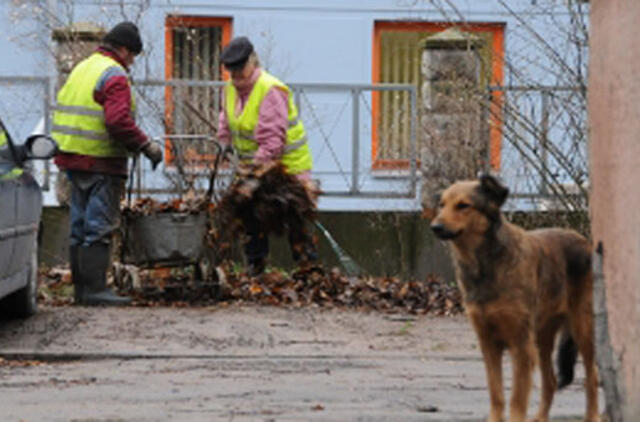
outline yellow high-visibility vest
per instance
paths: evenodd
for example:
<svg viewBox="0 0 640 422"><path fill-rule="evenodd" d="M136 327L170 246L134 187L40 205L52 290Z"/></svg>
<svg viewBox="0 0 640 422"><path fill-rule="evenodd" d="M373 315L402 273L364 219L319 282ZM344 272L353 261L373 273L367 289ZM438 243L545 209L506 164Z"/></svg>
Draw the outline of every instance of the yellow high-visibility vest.
<svg viewBox="0 0 640 422"><path fill-rule="evenodd" d="M312 169L312 158L305 129L302 122L298 117L298 111L289 88L283 82L261 69L261 74L255 84L241 113L236 116L237 92L231 81L225 86L225 111L232 137L233 145L242 160L251 160L259 147L255 140L254 132L259 120L259 111L262 101L270 89L274 86L287 92L288 98L288 125L286 142L281 160L288 173L297 174Z"/></svg>
<svg viewBox="0 0 640 422"><path fill-rule="evenodd" d="M57 96L57 103L53 108L54 112L52 134L58 144L61 151L99 157L122 157L127 156L127 150L121 145L110 138L105 125L104 112L103 107L94 100L93 95L94 91L112 75L125 75L131 86L127 72L117 61L112 58L96 52L81 62L74 68ZM135 100L131 89L131 97L132 115L135 110Z"/></svg>

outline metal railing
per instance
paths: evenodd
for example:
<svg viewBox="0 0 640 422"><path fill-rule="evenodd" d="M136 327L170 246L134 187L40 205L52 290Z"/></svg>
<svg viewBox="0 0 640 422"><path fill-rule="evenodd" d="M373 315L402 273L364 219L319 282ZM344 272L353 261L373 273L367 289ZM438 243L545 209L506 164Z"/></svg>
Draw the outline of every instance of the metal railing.
<svg viewBox="0 0 640 422"><path fill-rule="evenodd" d="M415 85L405 84L290 83L294 98L311 139L315 159L314 176L320 180L326 196L361 198L417 198L419 175L417 161L417 146L418 94ZM586 145L586 104L584 87L558 86L489 86L488 93L502 92L502 113L500 121L502 136L501 159L501 173L513 188L513 196L535 202L557 200L559 193L583 197L588 183L588 167ZM136 92L139 100L140 122L146 132L156 137L166 135L169 117L172 127L172 135L182 134L197 135L204 138L214 135L224 82L191 80L150 80L135 81ZM0 80L0 114L15 139L25 138L38 126L49 134L51 125L52 80L47 77L3 76ZM409 125L409 148L400 153L406 165L391 171L375 169L372 145L376 125L375 114L380 112L380 102L376 107L372 100L374 95L381 95L384 91L408 96L408 108L396 112L404 113L398 124ZM141 166L140 192L167 190L157 173L151 173ZM52 171L45 161L39 178L45 190L50 189ZM378 127L378 139L381 144L392 145L396 141L393 136L382 133ZM196 124L189 125L188 119L195 119Z"/></svg>
<svg viewBox="0 0 640 422"><path fill-rule="evenodd" d="M354 196L372 196L378 198L414 198L417 190L417 138L416 134L417 120L417 90L414 85L406 84L321 84L302 83L291 85L299 108L303 112L300 106L300 97L311 91L318 91L349 92L351 99L351 182L348 192L333 191L325 192L326 195L339 196L343 195ZM407 178L409 183L408 191L403 192L391 191L377 192L368 195L359 188L362 175L360 153L362 148L361 137L361 121L362 117L361 98L365 92L383 92L385 91L403 91L408 92L410 99L410 154L406 158L409 163ZM375 170L371 170L374 163L367 160L366 165L370 170L369 175L375 177ZM373 121L373 109L369 107L367 117ZM329 139L324 138L325 142L329 143Z"/></svg>
<svg viewBox="0 0 640 422"><path fill-rule="evenodd" d="M416 119L417 90L415 86L406 84L351 84L291 83L290 87L312 144L312 154L321 155L324 150L328 150L331 156L330 160L315 156L319 165L314 167L314 174L323 186L323 195L341 197L382 198L416 198L418 175L416 157ZM217 117L222 89L226 83L218 81L172 80L144 80L135 82L136 90L144 104L138 111L147 132L159 137L168 129L172 135L193 135L210 136L217 126ZM389 174L374 170L371 149L371 133L367 141L364 132L374 126L374 109L370 104L370 98L374 93L388 91L403 92L410 97L410 109L402 111L409 114L410 152L406 158L408 165L403 171L394 173L393 181L389 181ZM351 106L347 125L339 123L347 113L335 112L341 107L332 107L340 101ZM320 109L327 111L327 104L331 105L328 112L321 116ZM210 105L201 104L202 98L207 98ZM345 162L344 157L349 157L349 163ZM340 127L338 133L334 133L336 127ZM205 94L205 90L214 91Z"/></svg>

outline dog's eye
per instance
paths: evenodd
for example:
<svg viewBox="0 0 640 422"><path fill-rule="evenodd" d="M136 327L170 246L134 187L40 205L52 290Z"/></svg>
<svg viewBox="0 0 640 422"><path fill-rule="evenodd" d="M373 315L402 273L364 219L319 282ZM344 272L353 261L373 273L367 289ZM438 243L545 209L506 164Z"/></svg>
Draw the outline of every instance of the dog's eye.
<svg viewBox="0 0 640 422"><path fill-rule="evenodd" d="M456 207L454 207L458 210L462 210L470 207L471 205L468 203L461 202L461 203L456 204Z"/></svg>

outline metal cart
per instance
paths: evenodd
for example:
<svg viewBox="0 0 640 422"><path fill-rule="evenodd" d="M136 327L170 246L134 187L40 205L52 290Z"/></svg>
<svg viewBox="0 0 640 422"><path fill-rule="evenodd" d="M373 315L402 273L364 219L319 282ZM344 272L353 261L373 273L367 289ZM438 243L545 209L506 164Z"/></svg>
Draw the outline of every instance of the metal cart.
<svg viewBox="0 0 640 422"><path fill-rule="evenodd" d="M165 294L186 295L190 291L194 293L207 291L217 297L219 289L217 273L214 267L213 254L208 249L206 243L210 217L207 205L213 200L216 187L216 179L220 165L226 157L233 164L236 158L213 138L208 138L216 150L213 167L208 178L209 185L203 199L204 207L186 212L157 212L146 215L131 212L131 199L134 182L133 178L135 162L132 166L127 195L127 207L122 214L120 261L114 263L114 282L119 289L127 291L135 290L150 294L161 295ZM141 278L141 270L151 270L160 268L182 274L169 283L165 282L145 286ZM177 138L175 134L164 138ZM178 136L183 139L188 136ZM234 169L232 164L230 171Z"/></svg>

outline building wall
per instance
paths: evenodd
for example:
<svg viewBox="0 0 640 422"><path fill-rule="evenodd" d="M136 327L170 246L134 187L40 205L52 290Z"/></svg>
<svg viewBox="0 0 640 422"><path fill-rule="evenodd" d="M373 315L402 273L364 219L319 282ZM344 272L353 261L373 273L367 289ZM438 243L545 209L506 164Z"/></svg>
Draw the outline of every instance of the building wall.
<svg viewBox="0 0 640 422"><path fill-rule="evenodd" d="M454 283L454 272L447 246L433 235L429 227L429 222L415 213L324 212L319 214L319 220L338 244L367 274L375 276L398 276L405 280L415 279L422 280L431 275L435 275L450 283ZM60 207L48 207L43 212L43 229L39 260L46 267L68 265L68 246L69 236L68 209ZM269 260L270 265L288 270L293 270L297 267L292 259L289 244L285 237L272 236ZM325 268L341 267L337 254L325 236L317 228L309 227L318 246L319 260ZM241 264L244 259L241 250L241 244L238 240L232 248L235 252L233 258Z"/></svg>
<svg viewBox="0 0 640 422"><path fill-rule="evenodd" d="M599 294L595 301L604 304L604 313L598 314L598 354L612 422L640 420L638 401L640 393L640 216L637 211L640 207L640 149L638 138L640 131L640 108L637 101L640 96L640 51L637 46L637 25L640 20L640 3L634 0L592 1L591 16L589 102L591 170L592 182L591 202L593 237L596 245L601 245L596 256L596 266L601 265L602 275L596 274L596 280L605 283L595 288Z"/></svg>
<svg viewBox="0 0 640 422"><path fill-rule="evenodd" d="M367 84L373 82L374 45L374 29L376 21L402 21L500 23L506 24L505 55L519 62L518 56L531 58L527 63L543 63L531 44L527 29L496 0L481 1L455 0L446 3L447 10L441 10L428 1L380 0L329 0L321 2L310 0L242 0L223 2L203 0L153 0L139 20L142 35L147 47L144 56L138 60L133 70L134 79L165 78L165 19L169 14L181 15L227 17L232 18L232 35L247 35L252 38L261 57L271 72L288 82L307 83L336 83ZM351 162L351 107L343 108L348 92L340 96L327 97L313 110L318 114L325 114L326 132L330 134L331 152L317 132L309 141L317 156L315 172L324 187L343 186L350 177L348 173ZM12 60L0 63L0 75L51 74L51 66L47 65L46 32L42 26L24 19L15 22L16 6L11 2L0 2L0 14L7 22L3 27L7 29L0 38L1 51L10 51ZM90 0L76 3L72 9L67 8L68 0L49 0L46 4L52 5L63 22L71 17L74 22L93 22L109 27L123 19L123 13L128 19L137 20L140 1L129 1L123 9L114 3ZM395 211L414 211L420 209L421 199L367 199L359 197L343 198L322 196L319 205L320 209L330 211L390 210ZM362 169L371 170L371 118L363 109L360 121L362 126L360 159ZM406 190L405 184L382 173L370 172L362 183L372 190ZM525 20L538 28L542 25L556 25L569 17L560 11L552 23L535 20L535 14L525 15L533 7L531 0L509 1L509 9L529 17ZM518 68L518 75L532 73L532 78L544 83L548 75L542 65L531 69ZM40 34L40 43L29 43L29 48L19 48L17 43L28 33ZM37 122L15 119L23 122L17 137L22 139ZM302 107L302 114L308 126L312 126L309 107ZM46 194L44 203L56 205L54 195ZM147 172L146 181L158 178L158 173ZM507 72L504 83L514 82ZM341 169L336 165L334 157L339 157ZM334 116L341 109L343 116ZM146 128L158 135L158 130ZM371 97L365 99L371 106ZM34 65L38 60L44 64ZM13 128L17 123L9 122ZM547 42L557 42L551 38Z"/></svg>

